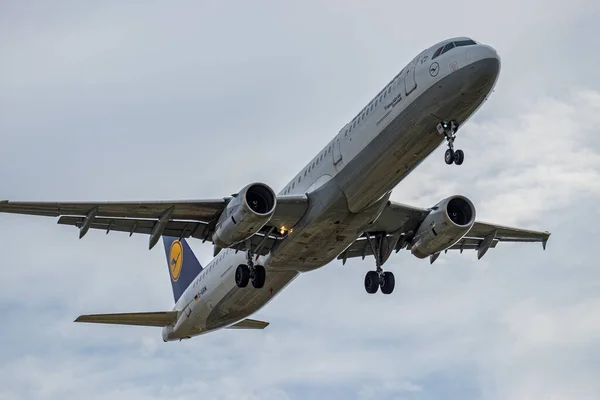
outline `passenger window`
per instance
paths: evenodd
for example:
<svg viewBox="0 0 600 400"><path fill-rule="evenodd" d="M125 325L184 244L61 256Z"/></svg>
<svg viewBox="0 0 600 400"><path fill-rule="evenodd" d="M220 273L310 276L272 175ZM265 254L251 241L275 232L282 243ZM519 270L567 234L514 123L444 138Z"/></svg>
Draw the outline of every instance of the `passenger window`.
<svg viewBox="0 0 600 400"><path fill-rule="evenodd" d="M367 107L366 114L367 116L369 114L369 110Z"/></svg>
<svg viewBox="0 0 600 400"><path fill-rule="evenodd" d="M307 170L305 170L304 172L304 176L305 178L307 174Z"/></svg>
<svg viewBox="0 0 600 400"><path fill-rule="evenodd" d="M292 190L295 186L295 183L292 184Z"/></svg>
<svg viewBox="0 0 600 400"><path fill-rule="evenodd" d="M450 50L454 47L454 43L449 43L445 45L443 49L441 54L443 54Z"/></svg>
<svg viewBox="0 0 600 400"><path fill-rule="evenodd" d="M311 168L315 169L314 168L315 166L315 162L313 162Z"/></svg>
<svg viewBox="0 0 600 400"><path fill-rule="evenodd" d="M328 149L329 154L331 151L331 144Z"/></svg>
<svg viewBox="0 0 600 400"><path fill-rule="evenodd" d="M299 176L298 178L298 182L299 184L301 180L301 176Z"/></svg>

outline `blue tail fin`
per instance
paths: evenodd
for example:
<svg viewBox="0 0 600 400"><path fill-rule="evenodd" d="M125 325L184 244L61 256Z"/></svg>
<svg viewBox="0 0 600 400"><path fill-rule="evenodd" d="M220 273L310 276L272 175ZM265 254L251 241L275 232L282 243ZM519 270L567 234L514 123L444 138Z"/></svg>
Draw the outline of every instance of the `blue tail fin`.
<svg viewBox="0 0 600 400"><path fill-rule="evenodd" d="M203 269L192 250L184 239L180 239L176 237L169 237L163 236L163 240L169 271L173 292L175 302L179 301L178 300L190 284Z"/></svg>

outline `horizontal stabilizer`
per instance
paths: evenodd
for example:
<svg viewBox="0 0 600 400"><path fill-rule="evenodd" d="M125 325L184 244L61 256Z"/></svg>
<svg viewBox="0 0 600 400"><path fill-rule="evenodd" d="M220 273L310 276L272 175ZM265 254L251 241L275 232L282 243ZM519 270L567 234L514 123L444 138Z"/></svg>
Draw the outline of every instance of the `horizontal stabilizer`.
<svg viewBox="0 0 600 400"><path fill-rule="evenodd" d="M269 324L268 322L250 319L245 319L235 324L228 327L227 329L262 329L266 328Z"/></svg>
<svg viewBox="0 0 600 400"><path fill-rule="evenodd" d="M170 325L176 322L177 318L177 311L168 311L166 312L154 312L132 313L105 314L83 315L79 316L74 322L98 323L109 324L131 325L142 326L149 326L162 327Z"/></svg>

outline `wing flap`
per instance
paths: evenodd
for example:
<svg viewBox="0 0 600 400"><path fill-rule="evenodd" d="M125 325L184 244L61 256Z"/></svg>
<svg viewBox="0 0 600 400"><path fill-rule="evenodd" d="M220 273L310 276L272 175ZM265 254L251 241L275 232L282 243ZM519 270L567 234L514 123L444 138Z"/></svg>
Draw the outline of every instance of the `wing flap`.
<svg viewBox="0 0 600 400"><path fill-rule="evenodd" d="M112 231L123 232L128 232L130 236L134 233L143 234L151 234L156 221L154 220L146 220L122 218L94 218L90 226L91 229L105 230L107 234ZM212 232L206 223L191 221L175 221L171 220L167 224L163 233L164 236L172 237L187 238L192 237L198 239L212 241ZM249 241L250 246L256 255L267 255L276 242L284 237L280 235L277 230L266 227L261 231L252 236ZM74 226L79 228L83 225L85 218L81 217L64 216L59 218L58 224ZM248 243L243 242L231 247L239 251L245 251Z"/></svg>
<svg viewBox="0 0 600 400"><path fill-rule="evenodd" d="M140 219L116 218L94 218L90 226L91 229L105 230L106 232L115 231L144 234L151 234L152 230L156 223L156 220ZM164 236L187 238L192 236L204 239L205 228L209 224L192 221L178 221L171 220L167 224L163 233ZM83 225L85 218L81 217L64 216L59 218L58 224L75 226L79 228Z"/></svg>
<svg viewBox="0 0 600 400"><path fill-rule="evenodd" d="M77 318L74 322L96 323L109 324L144 326L164 327L175 323L178 315L177 311L168 311L164 312L153 312L131 313L102 314L82 315Z"/></svg>
<svg viewBox="0 0 600 400"><path fill-rule="evenodd" d="M227 329L265 329L269 324L269 322L260 321L258 320L249 319L245 319L241 321L228 327Z"/></svg>
<svg viewBox="0 0 600 400"><path fill-rule="evenodd" d="M461 240L449 248L448 250L478 250L483 243L483 239L466 238L462 238ZM491 243L489 248L495 248L499 240L494 239Z"/></svg>

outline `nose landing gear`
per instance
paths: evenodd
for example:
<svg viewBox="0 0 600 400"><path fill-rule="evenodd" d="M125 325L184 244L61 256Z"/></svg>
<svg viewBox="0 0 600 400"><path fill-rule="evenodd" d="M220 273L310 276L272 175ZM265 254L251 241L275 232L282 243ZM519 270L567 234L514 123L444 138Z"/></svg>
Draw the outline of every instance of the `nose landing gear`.
<svg viewBox="0 0 600 400"><path fill-rule="evenodd" d="M446 139L448 143L448 148L445 153L444 157L446 164L450 165L450 164L454 163L457 165L461 165L464 160L464 152L461 150L454 150L454 141L456 138L456 132L459 126L457 121L453 120L449 121L443 121L437 124L437 129L440 134L444 134Z"/></svg>

